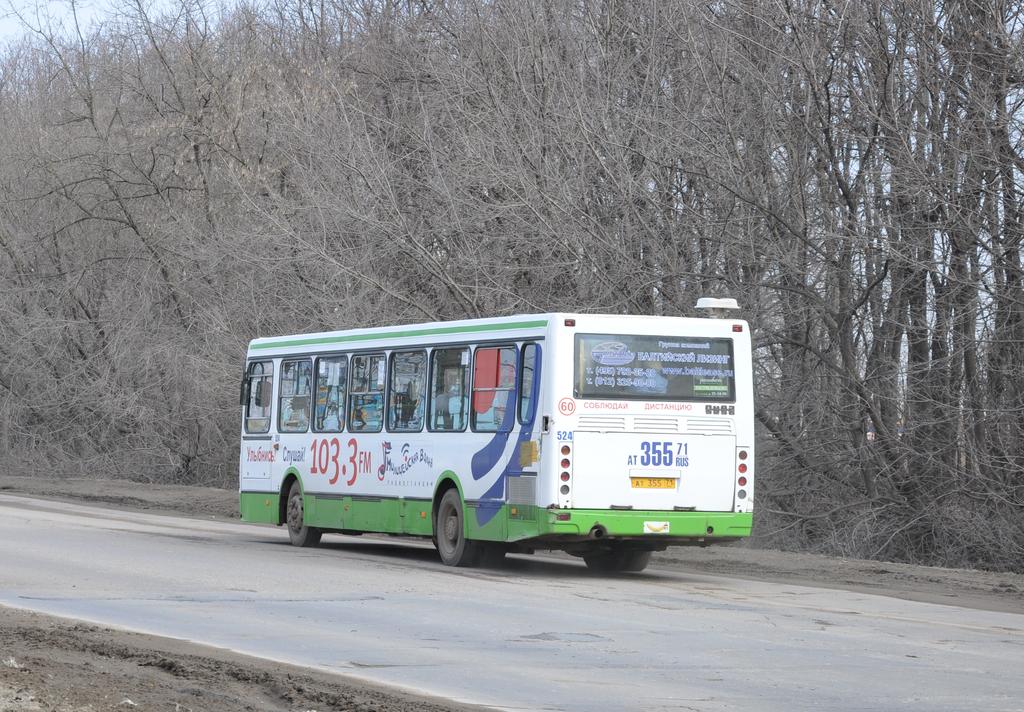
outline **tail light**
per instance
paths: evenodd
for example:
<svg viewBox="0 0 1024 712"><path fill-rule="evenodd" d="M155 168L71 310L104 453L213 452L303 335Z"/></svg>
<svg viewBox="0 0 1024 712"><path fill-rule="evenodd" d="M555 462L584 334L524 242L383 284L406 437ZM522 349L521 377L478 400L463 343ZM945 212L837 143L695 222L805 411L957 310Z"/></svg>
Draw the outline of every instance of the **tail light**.
<svg viewBox="0 0 1024 712"><path fill-rule="evenodd" d="M570 485L568 484L571 478L570 470L571 468L571 455L572 447L567 443L561 445L560 452L562 458L559 464L561 471L559 478L562 483L559 489L560 494L566 497L570 492Z"/></svg>
<svg viewBox="0 0 1024 712"><path fill-rule="evenodd" d="M739 461L736 467L737 476L736 483L737 487L736 496L737 500L743 500L747 499L749 493L747 487L749 481L747 475L751 470L753 463L748 464L748 459L750 455L747 449L737 449L737 458Z"/></svg>

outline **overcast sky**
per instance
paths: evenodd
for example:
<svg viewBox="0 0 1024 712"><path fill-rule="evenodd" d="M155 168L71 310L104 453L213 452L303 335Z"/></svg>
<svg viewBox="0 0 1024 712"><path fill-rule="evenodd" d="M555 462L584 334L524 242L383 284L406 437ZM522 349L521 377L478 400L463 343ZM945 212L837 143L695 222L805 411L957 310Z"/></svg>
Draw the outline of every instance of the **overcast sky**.
<svg viewBox="0 0 1024 712"><path fill-rule="evenodd" d="M6 43L23 35L27 30L17 18L18 13L35 25L46 25L49 21L54 27L62 23L66 28L71 22L71 0L0 0L0 43ZM75 6L79 22L85 29L98 22L111 18L118 9L125 6L126 0L75 0ZM154 10L172 5L172 0L144 0L143 5Z"/></svg>
<svg viewBox="0 0 1024 712"><path fill-rule="evenodd" d="M15 15L20 14L33 24L45 24L50 20L55 26L60 23L67 25L71 20L71 3L67 0L0 0L0 41L7 42L16 39L27 31ZM99 20L112 11L115 3L110 0L76 0L75 4L79 21L83 26L87 27Z"/></svg>

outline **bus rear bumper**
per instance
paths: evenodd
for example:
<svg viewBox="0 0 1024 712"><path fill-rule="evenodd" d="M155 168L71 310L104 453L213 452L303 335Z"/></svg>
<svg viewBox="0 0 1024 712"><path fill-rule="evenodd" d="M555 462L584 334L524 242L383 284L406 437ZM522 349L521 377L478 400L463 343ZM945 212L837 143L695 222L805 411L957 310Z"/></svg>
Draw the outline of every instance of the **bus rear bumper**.
<svg viewBox="0 0 1024 712"><path fill-rule="evenodd" d="M751 535L753 513L710 512L642 511L593 510L577 509L548 509L541 512L540 536L544 538L552 537L564 540L593 540L597 539L642 541L654 544L677 545L693 544L702 545L736 540Z"/></svg>

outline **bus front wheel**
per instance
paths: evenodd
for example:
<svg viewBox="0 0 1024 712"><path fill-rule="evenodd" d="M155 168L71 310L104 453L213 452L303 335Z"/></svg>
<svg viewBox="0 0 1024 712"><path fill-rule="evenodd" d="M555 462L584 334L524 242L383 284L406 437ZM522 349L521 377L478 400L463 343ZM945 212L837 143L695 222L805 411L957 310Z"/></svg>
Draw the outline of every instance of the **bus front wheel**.
<svg viewBox="0 0 1024 712"><path fill-rule="evenodd" d="M444 565L462 567L475 566L480 559L480 543L468 540L465 536L464 514L461 499L456 489L452 488L445 492L439 504L435 523L434 542Z"/></svg>
<svg viewBox="0 0 1024 712"><path fill-rule="evenodd" d="M306 525L304 521L304 501L300 483L296 481L291 484L287 502L287 524L290 541L292 545L300 547L312 547L317 545L320 541L322 534L320 529Z"/></svg>

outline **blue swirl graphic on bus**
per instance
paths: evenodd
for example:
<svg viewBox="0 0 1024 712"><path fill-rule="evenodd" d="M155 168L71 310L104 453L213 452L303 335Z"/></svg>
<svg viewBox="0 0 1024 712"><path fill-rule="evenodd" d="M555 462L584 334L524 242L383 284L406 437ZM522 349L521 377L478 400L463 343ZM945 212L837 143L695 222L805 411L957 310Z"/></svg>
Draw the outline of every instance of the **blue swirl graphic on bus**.
<svg viewBox="0 0 1024 712"><path fill-rule="evenodd" d="M471 462L471 471L474 480L479 480L488 474L498 462L504 450L511 432L515 416L515 408L507 408L497 431L484 448L473 455ZM509 395L510 400L514 400L516 393L515 388Z"/></svg>
<svg viewBox="0 0 1024 712"><path fill-rule="evenodd" d="M523 443L528 442L533 436L536 419L542 364L542 350L540 344L531 344L536 347L535 371L531 386L530 401L531 407L517 435L516 442L502 466L502 470L495 482L482 496L477 503L476 514L477 523L482 527L495 517L504 505L505 483L510 473L519 471L518 454ZM516 407L507 409L501 425L502 432L496 433L490 442L472 457L472 475L476 481L493 471L506 447L514 421L510 423L507 419L515 417ZM518 378L516 385L509 397L512 404L518 403ZM519 362L522 356L520 351L517 355L517 372L521 373Z"/></svg>

